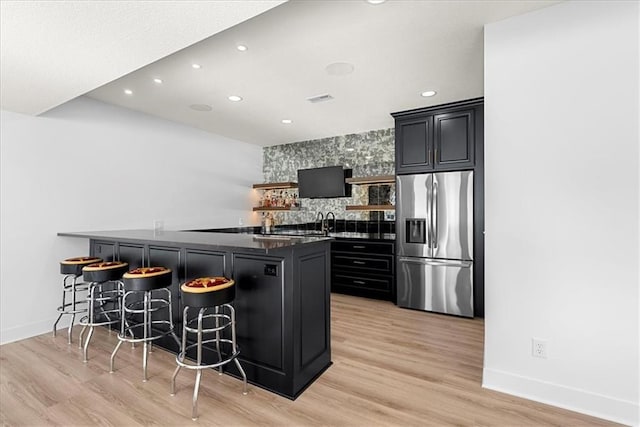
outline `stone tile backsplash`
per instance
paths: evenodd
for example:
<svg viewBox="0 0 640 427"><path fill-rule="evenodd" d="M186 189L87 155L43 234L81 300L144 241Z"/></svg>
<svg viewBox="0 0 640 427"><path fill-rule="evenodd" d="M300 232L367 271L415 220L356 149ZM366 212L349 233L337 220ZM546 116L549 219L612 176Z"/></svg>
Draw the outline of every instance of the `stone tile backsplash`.
<svg viewBox="0 0 640 427"><path fill-rule="evenodd" d="M297 182L297 169L304 169L338 165L352 170L352 177L358 177L395 174L394 128L366 132L274 146L265 147L263 153L264 158L263 167L264 182L283 182L290 181ZM297 211L273 213L277 224L295 224L313 222L318 212L326 213L332 211L338 219L355 220L369 220L370 212L345 211L345 205L367 205L370 197L369 187L361 185L353 185L351 197L320 199L301 199L301 209ZM371 219L382 219L386 215L387 219L392 219L393 211L378 215L374 213ZM388 188L380 191L389 192Z"/></svg>

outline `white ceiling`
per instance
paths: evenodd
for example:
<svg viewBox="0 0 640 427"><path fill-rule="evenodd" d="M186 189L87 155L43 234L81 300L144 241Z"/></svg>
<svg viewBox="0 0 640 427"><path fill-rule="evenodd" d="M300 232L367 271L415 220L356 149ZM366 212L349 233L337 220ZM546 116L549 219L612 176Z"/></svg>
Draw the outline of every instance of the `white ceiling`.
<svg viewBox="0 0 640 427"><path fill-rule="evenodd" d="M276 6L284 1L61 1L11 1L1 0L0 5L0 83L1 107L7 110L29 114L39 114L172 53Z"/></svg>
<svg viewBox="0 0 640 427"><path fill-rule="evenodd" d="M243 141L263 146L392 127L392 112L483 96L483 25L557 3L557 1L439 1L391 0L375 6L361 0L327 0L305 1L291 0L237 25L231 25L274 6L277 2L133 2L126 8L116 7L123 2L74 2L74 8L63 2L47 3L27 11L13 4L11 11L23 25L36 32L30 12L36 11L50 25L37 36L23 37L22 49L10 48L12 64L5 66L5 42L2 43L3 103L4 108L5 68L10 69L10 101L17 106L27 88L35 92L23 111L40 112L87 91L90 97L192 126ZM342 76L329 75L324 67L335 62L353 63L354 73ZM43 75L36 65L57 62L55 79ZM335 99L311 105L305 98L328 92ZM47 36L46 48L65 52L63 57L54 57L34 40ZM201 38L208 30L213 36L154 62L149 63ZM210 104L212 111L194 111L188 107L193 104ZM433 98L422 98L419 93L432 88L439 93ZM44 84L34 86L28 78L15 78L21 72ZM228 95L242 95L242 102L229 102ZM12 29L7 32L29 34L29 29ZM41 60L31 50L46 54L48 61ZM237 43L249 46L246 52L236 50ZM3 4L2 37L5 33L5 9ZM65 22L82 24L70 31ZM98 5L101 11L92 12L90 5ZM283 125L281 119L291 119L294 123ZM202 69L192 69L191 63L201 64ZM162 78L163 84L153 83L153 78ZM131 89L134 95L126 95L123 89ZM151 11L151 19L141 16Z"/></svg>

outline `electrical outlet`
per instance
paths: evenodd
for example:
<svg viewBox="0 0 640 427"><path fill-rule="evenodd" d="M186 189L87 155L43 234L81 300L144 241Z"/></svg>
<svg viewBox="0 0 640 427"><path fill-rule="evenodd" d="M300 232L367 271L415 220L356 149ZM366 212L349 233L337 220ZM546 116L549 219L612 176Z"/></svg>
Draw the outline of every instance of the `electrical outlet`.
<svg viewBox="0 0 640 427"><path fill-rule="evenodd" d="M239 226L243 226L244 225L244 221L242 217L240 217L238 222Z"/></svg>
<svg viewBox="0 0 640 427"><path fill-rule="evenodd" d="M532 356L534 357L547 359L547 342L543 340L532 338Z"/></svg>

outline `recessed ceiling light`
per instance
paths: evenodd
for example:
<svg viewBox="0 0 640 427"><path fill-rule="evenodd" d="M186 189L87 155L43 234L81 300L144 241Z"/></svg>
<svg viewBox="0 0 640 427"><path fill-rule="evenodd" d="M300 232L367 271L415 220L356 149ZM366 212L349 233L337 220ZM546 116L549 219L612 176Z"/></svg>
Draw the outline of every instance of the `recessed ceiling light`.
<svg viewBox="0 0 640 427"><path fill-rule="evenodd" d="M201 67L201 65L196 63L193 63L192 66L192 68L196 69L200 69Z"/></svg>
<svg viewBox="0 0 640 427"><path fill-rule="evenodd" d="M237 45L237 50L241 51L243 52L248 50L248 47L245 45Z"/></svg>
<svg viewBox="0 0 640 427"><path fill-rule="evenodd" d="M374 157L372 156L366 156L365 158L366 160L370 160Z"/></svg>
<svg viewBox="0 0 640 427"><path fill-rule="evenodd" d="M384 3L387 0L366 0L368 4L376 5Z"/></svg>
<svg viewBox="0 0 640 427"><path fill-rule="evenodd" d="M204 112L213 110L211 109L213 108L209 105L205 104L194 104L189 106L192 110Z"/></svg>
<svg viewBox="0 0 640 427"><path fill-rule="evenodd" d="M346 151L351 152L355 151L355 149L353 148L346 148Z"/></svg>
<svg viewBox="0 0 640 427"><path fill-rule="evenodd" d="M129 89L124 89L124 93L127 95L132 95L133 93L133 91Z"/></svg>
<svg viewBox="0 0 640 427"><path fill-rule="evenodd" d="M437 92L432 90L427 91L423 92L421 94L422 97L431 97L437 94Z"/></svg>
<svg viewBox="0 0 640 427"><path fill-rule="evenodd" d="M280 121L284 124L291 124L292 122L292 120L290 119L283 119Z"/></svg>
<svg viewBox="0 0 640 427"><path fill-rule="evenodd" d="M243 98L239 96L235 95L230 95L232 96L228 96L228 98L230 101L237 102L242 101Z"/></svg>
<svg viewBox="0 0 640 427"><path fill-rule="evenodd" d="M338 62L327 65L325 69L329 75L340 76L351 74L354 70L354 66L352 64L344 62Z"/></svg>
<svg viewBox="0 0 640 427"><path fill-rule="evenodd" d="M154 78L153 81L158 84L162 84L163 82L163 80L159 78Z"/></svg>

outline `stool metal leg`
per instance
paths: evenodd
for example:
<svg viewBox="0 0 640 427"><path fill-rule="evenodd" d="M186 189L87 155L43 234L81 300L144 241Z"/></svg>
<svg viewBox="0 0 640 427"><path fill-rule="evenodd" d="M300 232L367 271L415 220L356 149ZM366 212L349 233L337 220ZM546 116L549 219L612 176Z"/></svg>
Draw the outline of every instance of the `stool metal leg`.
<svg viewBox="0 0 640 427"><path fill-rule="evenodd" d="M168 296L169 306L169 322L171 333L172 336L178 345L179 346L181 345L180 341L175 333L173 320L172 299L172 294L169 288L164 289L166 290Z"/></svg>
<svg viewBox="0 0 640 427"><path fill-rule="evenodd" d="M205 310L204 308L200 308L198 316L197 343L197 364L198 366L202 364L202 353L203 317ZM193 394L192 405L192 419L195 420L197 419L197 402L200 383L202 374L202 370L198 368L196 376L196 380Z"/></svg>
<svg viewBox="0 0 640 427"><path fill-rule="evenodd" d="M79 348L82 349L83 347L83 340L84 334L88 326L84 325L79 335Z"/></svg>
<svg viewBox="0 0 640 427"><path fill-rule="evenodd" d="M143 352L143 382L146 382L148 379L147 370L148 358L149 344L147 340L148 339L150 326L149 320L150 316L149 307L150 292L146 291L144 294L144 302L143 325L143 334L144 339Z"/></svg>
<svg viewBox="0 0 640 427"><path fill-rule="evenodd" d="M220 346L220 331L218 330L220 326L220 319L217 315L219 314L219 308L217 305L215 308L215 327L216 329L215 334L216 348L218 355L219 362L222 362L222 356ZM218 369L218 374L221 375L223 374L223 367L221 364Z"/></svg>
<svg viewBox="0 0 640 427"><path fill-rule="evenodd" d="M88 333L86 339L84 343L83 352L83 362L86 363L88 362L88 347L92 336L94 331L93 323L95 322L94 313L94 306L96 287L96 283L91 283L89 291L90 296L89 303L88 312L89 328Z"/></svg>
<svg viewBox="0 0 640 427"><path fill-rule="evenodd" d="M186 328L188 311L189 307L188 306L183 309L183 316L182 341L180 349L179 348L177 359L184 360L186 349L186 338L187 332ZM175 397L175 381L177 376L180 371L182 366L178 364L172 376L170 386L170 394Z"/></svg>
<svg viewBox="0 0 640 427"><path fill-rule="evenodd" d="M68 344L70 345L72 342L72 330L74 325L77 309L77 300L76 291L77 293L76 285L77 277L79 276L74 276L72 280L71 288L72 296L72 314L70 322L68 329Z"/></svg>
<svg viewBox="0 0 640 427"><path fill-rule="evenodd" d="M55 339L57 330L57 325L62 317L64 313L64 308L66 304L66 285L67 277L69 276L64 276L63 279L62 301L62 305L61 307L62 309L53 326L53 336Z"/></svg>
<svg viewBox="0 0 640 427"><path fill-rule="evenodd" d="M236 337L236 332L235 309L230 304L225 305L229 308L230 312L231 322L232 344L232 348L234 355L238 352L237 348ZM237 357L235 357L234 362L236 365L243 378L243 395L247 395L247 378L246 374L241 365Z"/></svg>
<svg viewBox="0 0 640 427"><path fill-rule="evenodd" d="M123 294L119 309L120 309L121 322L120 323L120 334L118 338L120 338L120 336L125 336L126 314L124 309L125 301L125 295ZM116 355L123 341L119 339L112 353L110 360L110 373L114 373L114 363Z"/></svg>

